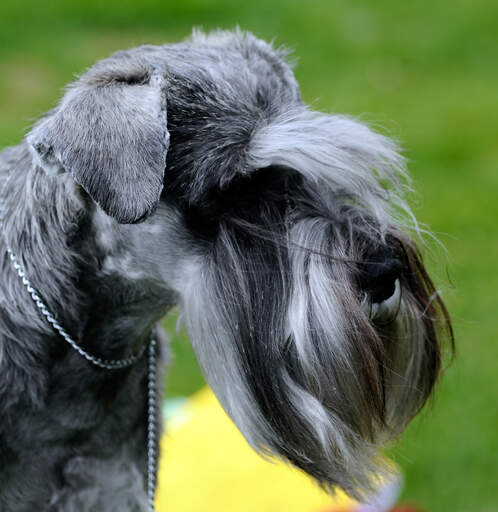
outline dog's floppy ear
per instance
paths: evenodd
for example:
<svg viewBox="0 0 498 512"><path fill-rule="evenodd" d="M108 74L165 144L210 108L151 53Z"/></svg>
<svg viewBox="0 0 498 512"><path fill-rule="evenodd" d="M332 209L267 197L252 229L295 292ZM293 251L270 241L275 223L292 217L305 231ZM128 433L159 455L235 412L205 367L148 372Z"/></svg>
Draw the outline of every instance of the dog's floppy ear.
<svg viewBox="0 0 498 512"><path fill-rule="evenodd" d="M162 189L169 138L167 128L165 80L161 73L138 67L126 66L129 62L119 68L91 70L70 87L58 106L32 129L27 138L38 164L50 175L65 171L69 172L103 210L121 223L133 223L141 220L153 212L159 200Z"/></svg>

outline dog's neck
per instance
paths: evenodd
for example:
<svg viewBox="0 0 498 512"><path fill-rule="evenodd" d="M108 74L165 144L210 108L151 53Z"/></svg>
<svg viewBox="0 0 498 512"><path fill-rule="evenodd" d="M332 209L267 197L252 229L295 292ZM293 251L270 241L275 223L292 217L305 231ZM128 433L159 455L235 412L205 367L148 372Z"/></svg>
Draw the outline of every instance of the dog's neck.
<svg viewBox="0 0 498 512"><path fill-rule="evenodd" d="M70 349L40 314L12 267L6 249L6 240L22 261L30 280L51 311L68 332L89 352L103 358L120 358L129 356L145 341L153 326L171 305L173 298L162 295L160 300L152 283L129 280L124 276L103 270L104 261L108 256L97 241L98 236L92 213L95 208L69 176L47 177L42 170L33 166L30 155L25 145L20 145L0 154L0 179L3 184L8 179L2 200L5 218L2 236L0 260L5 278L1 319L2 334L15 346L15 357L32 358L34 354L48 363Z"/></svg>

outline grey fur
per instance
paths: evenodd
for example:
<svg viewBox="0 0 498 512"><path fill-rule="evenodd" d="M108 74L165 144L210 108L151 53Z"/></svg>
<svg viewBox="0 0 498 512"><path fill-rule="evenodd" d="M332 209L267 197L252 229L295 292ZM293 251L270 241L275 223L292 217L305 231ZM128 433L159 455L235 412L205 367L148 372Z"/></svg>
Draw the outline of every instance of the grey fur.
<svg viewBox="0 0 498 512"><path fill-rule="evenodd" d="M440 370L439 337L450 328L447 314L427 275L409 232L418 230L404 198L409 183L396 144L352 119L311 112L303 103L285 53L250 35L239 32L195 33L184 43L157 47L145 46L116 54L96 64L71 85L59 105L42 119L19 145L0 153L0 185L6 182L3 237L0 243L1 288L0 297L0 511L135 511L144 509L146 379L145 360L130 369L107 372L92 367L55 335L39 314L9 263L4 240L20 255L32 282L61 323L89 352L108 358L121 358L137 350L161 316L176 303L181 307L199 361L218 398L251 445L264 455L276 455L304 470L330 491L337 484L354 496L367 497L383 467L376 451L400 432L429 396Z"/></svg>
<svg viewBox="0 0 498 512"><path fill-rule="evenodd" d="M50 174L56 174L62 169L69 171L73 177L108 214L123 223L135 222L152 213L158 203L162 189L169 137L167 130L165 86L163 74L140 68L140 61L129 62L130 70L123 68L126 62L109 71L108 77L91 78L85 75L70 88L57 108L39 123L30 133L27 138L35 156L35 161Z"/></svg>

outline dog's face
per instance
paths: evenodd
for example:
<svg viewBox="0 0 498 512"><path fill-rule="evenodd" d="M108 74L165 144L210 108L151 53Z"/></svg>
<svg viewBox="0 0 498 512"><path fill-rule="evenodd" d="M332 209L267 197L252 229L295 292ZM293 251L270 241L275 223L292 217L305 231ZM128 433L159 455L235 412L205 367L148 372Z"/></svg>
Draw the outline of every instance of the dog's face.
<svg viewBox="0 0 498 512"><path fill-rule="evenodd" d="M217 33L210 36L196 35L187 43L162 47L144 47L115 55L93 67L70 88L60 105L34 128L27 138L39 165L52 175L67 170L93 201L95 225L109 253L103 271L120 272L139 286L152 280L160 288L176 294L203 371L222 404L251 445L263 454L276 454L307 472L327 488L337 484L356 497L369 489L380 464L377 448L400 432L429 397L440 370L440 336L451 332L447 313L427 274L418 251L409 234L416 228L403 199L406 180L401 159L394 143L352 119L311 112L303 105L294 77L282 54L248 34ZM118 246L127 253L113 251Z"/></svg>

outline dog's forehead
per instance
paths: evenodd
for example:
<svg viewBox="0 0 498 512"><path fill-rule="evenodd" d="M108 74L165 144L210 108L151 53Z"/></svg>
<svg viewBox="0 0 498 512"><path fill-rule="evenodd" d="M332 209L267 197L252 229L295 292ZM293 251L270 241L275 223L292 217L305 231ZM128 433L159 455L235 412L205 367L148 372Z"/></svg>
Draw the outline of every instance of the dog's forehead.
<svg viewBox="0 0 498 512"><path fill-rule="evenodd" d="M164 63L167 83L167 105L168 129L171 135L171 142L167 158L167 170L165 176L165 192L175 199L184 198L190 203L195 202L207 191L229 182L237 175L243 175L250 171L246 156L250 140L258 128L267 124L280 115L302 104L298 86L290 66L286 61L286 51L274 49L271 45L249 34L218 32L208 35L198 33L190 40L179 44L142 48L143 54L152 53L156 62Z"/></svg>
<svg viewBox="0 0 498 512"><path fill-rule="evenodd" d="M285 48L275 49L272 44L257 38L251 34L239 31L233 32L218 31L207 34L200 32L195 32L189 41L164 48L172 54L171 64L181 74L189 75L197 69L206 71L213 79L230 80L236 83L241 82L249 78L254 86L255 81L271 83L275 87L293 96L299 96L298 87L287 58L289 53Z"/></svg>

